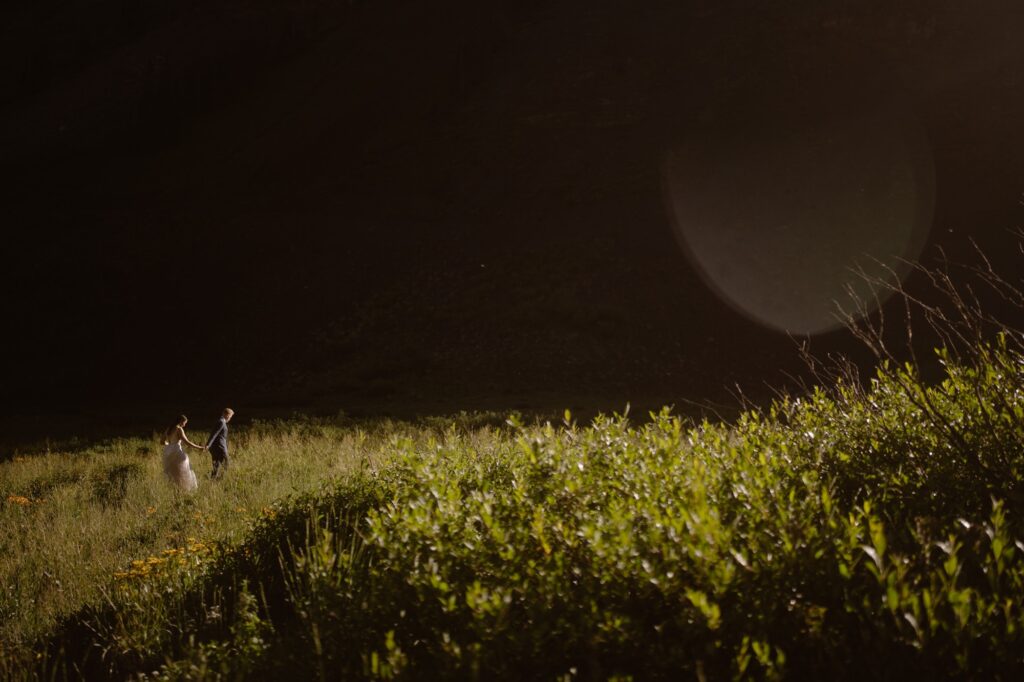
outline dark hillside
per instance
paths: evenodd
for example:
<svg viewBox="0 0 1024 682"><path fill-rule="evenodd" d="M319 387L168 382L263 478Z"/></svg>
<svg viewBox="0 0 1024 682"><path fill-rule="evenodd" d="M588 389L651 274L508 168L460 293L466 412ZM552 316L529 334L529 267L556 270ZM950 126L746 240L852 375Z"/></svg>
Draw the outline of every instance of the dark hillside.
<svg viewBox="0 0 1024 682"><path fill-rule="evenodd" d="M935 168L936 206L930 244L958 252L969 236L999 251L1005 230L1019 225L1024 176L1019 122L1024 116L1024 14L1011 2L901 4L899 11L881 3L627 2L620 0L293 2L225 0L209 3L93 0L51 7L25 3L4 10L0 151L8 241L4 280L9 399L15 403L174 405L204 401L413 410L589 405L723 400L734 381L756 391L798 368L791 340L742 317L716 298L681 254L662 197L662 165L667 149L711 119L726 120L739 137L758 125L758 106L790 99L816 101L841 88L845 97L872 97L880 82L897 83L926 131ZM816 340L817 347L849 349L850 340L838 332Z"/></svg>

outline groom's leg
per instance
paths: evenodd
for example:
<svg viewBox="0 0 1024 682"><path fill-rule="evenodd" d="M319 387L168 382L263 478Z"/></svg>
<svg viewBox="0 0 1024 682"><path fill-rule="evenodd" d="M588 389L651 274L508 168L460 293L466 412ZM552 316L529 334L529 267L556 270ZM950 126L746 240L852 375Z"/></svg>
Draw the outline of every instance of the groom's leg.
<svg viewBox="0 0 1024 682"><path fill-rule="evenodd" d="M226 453L216 453L212 453L213 468L210 475L211 479L222 477L227 467L227 457Z"/></svg>

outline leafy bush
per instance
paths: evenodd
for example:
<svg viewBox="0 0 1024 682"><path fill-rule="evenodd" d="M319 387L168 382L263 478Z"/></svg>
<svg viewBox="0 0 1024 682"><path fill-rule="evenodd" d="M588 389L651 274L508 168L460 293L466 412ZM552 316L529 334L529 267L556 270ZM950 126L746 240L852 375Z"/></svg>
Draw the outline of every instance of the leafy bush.
<svg viewBox="0 0 1024 682"><path fill-rule="evenodd" d="M106 652L99 670L121 674L165 666L163 674L199 669L253 677L298 674L304 677L550 679L562 677L668 679L689 675L711 679L792 676L836 679L889 678L913 674L1008 678L1024 674L1024 546L1019 539L1024 393L1007 389L1024 373L1024 356L999 340L979 351L990 369L951 364L945 382L925 387L911 367L882 367L866 390L841 386L744 414L734 425L689 423L665 411L636 426L623 416L601 417L585 428L571 422L469 432L455 430L418 439L398 436L383 444L379 459L391 463L266 510L243 544L221 549L205 572L170 589L145 582L103 611L79 616L98 644L132 633L135 644ZM259 621L259 651L242 661L223 652L240 650L239 632ZM142 622L161 624L152 636Z"/></svg>
<svg viewBox="0 0 1024 682"><path fill-rule="evenodd" d="M937 275L960 317L955 320L908 296L946 343L934 358L944 374L926 383L916 362L897 362L878 326L855 327L880 360L866 385L841 366L827 386L744 413L732 424L687 421L665 410L636 425L622 415L602 416L580 427L567 412L561 424L495 424L490 416L416 425L393 423L369 432L353 424L262 425L251 449L316 452L341 442L359 466L311 491L265 507L242 541L136 564L104 603L83 609L58 627L32 660L17 651L6 669L102 678L106 676L409 679L868 679L943 678L1022 679L1024 665L1024 369L1023 337L1005 325L985 336L988 320ZM32 514L28 499L11 504L10 514Z"/></svg>

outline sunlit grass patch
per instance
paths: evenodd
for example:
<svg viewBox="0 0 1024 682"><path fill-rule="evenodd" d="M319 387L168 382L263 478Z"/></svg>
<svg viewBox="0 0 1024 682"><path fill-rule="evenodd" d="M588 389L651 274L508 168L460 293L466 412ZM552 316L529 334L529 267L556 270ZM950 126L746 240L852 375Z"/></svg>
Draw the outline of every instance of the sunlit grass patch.
<svg viewBox="0 0 1024 682"><path fill-rule="evenodd" d="M27 453L0 464L0 615L0 639L11 646L26 643L49 629L56 620L90 604L98 603L113 576L143 557L160 556L164 549L185 546L191 536L203 542L228 542L241 536L257 516L275 500L308 489L331 477L342 477L352 466L369 466L372 458L359 447L377 438L364 432L352 433L332 426L306 420L268 425L259 424L233 433L233 467L225 481L209 482L210 461L205 452L192 456L192 464L202 482L196 495L183 494L168 483L162 473L157 437L103 443L78 451Z"/></svg>

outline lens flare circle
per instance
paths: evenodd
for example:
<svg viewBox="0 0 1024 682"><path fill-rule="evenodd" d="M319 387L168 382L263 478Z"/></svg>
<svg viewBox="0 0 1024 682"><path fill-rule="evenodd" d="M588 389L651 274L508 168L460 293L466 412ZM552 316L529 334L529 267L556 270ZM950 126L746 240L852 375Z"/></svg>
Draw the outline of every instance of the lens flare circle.
<svg viewBox="0 0 1024 682"><path fill-rule="evenodd" d="M892 95L863 104L864 98L829 95L817 99L748 101L752 118L725 117L706 125L668 151L663 166L663 192L679 243L707 284L729 305L763 325L791 334L810 335L838 329L843 316L870 312L891 292L878 281L891 283L909 272L908 262L919 258L931 226L934 204L934 168L924 131L903 99Z"/></svg>

